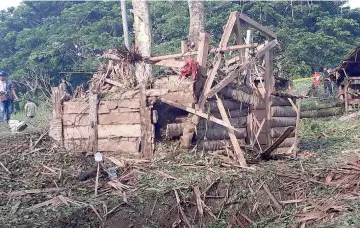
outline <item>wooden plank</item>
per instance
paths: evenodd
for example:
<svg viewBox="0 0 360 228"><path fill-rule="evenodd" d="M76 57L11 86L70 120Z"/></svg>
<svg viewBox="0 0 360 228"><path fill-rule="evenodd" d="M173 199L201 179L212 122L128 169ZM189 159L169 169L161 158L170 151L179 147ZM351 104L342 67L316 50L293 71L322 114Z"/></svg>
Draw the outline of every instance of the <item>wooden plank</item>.
<svg viewBox="0 0 360 228"><path fill-rule="evenodd" d="M214 117L197 110L196 110L192 108L187 107L181 104L176 103L162 98L160 100L164 103L186 111L190 113L194 114L203 118L208 119L211 121L226 127L229 128L234 129L232 130L238 131L237 129L228 124L227 124L223 121Z"/></svg>
<svg viewBox="0 0 360 228"><path fill-rule="evenodd" d="M199 140L204 140L205 137L206 139L207 140L219 140L230 139L230 137L228 133L228 130L226 129L218 130L220 129L209 129L207 130L198 130L196 135L196 139ZM237 128L238 131L234 131L234 134L237 139L240 139L245 140L247 136L247 133L246 128Z"/></svg>
<svg viewBox="0 0 360 228"><path fill-rule="evenodd" d="M150 64L154 64L158 61L160 61L170 59L180 58L184 57L188 57L193 56L198 54L198 52L196 51L192 51L190 52L175 54L158 56L154 56L143 60L146 62ZM256 43L252 43L254 44L244 45L237 45L226 47L227 46L216 48L210 49L209 52L210 53L214 54L219 52L224 53L232 51L249 48L255 48L259 45Z"/></svg>
<svg viewBox="0 0 360 228"><path fill-rule="evenodd" d="M63 122L64 126L89 126L90 124L90 123L89 119L88 114L64 114L63 117Z"/></svg>
<svg viewBox="0 0 360 228"><path fill-rule="evenodd" d="M180 91L187 92L192 92L193 94L194 88L194 83L195 83L193 79L189 77L190 78L184 78L180 79L178 75L169 75L171 76L167 76L153 79L152 88L157 89L168 89L170 93L171 92L176 92Z"/></svg>
<svg viewBox="0 0 360 228"><path fill-rule="evenodd" d="M210 40L210 35L206 33L200 33L200 41L198 46L198 50L197 61L199 64L200 69L200 73L205 76L207 71L207 65L209 48Z"/></svg>
<svg viewBox="0 0 360 228"><path fill-rule="evenodd" d="M248 68L251 62L247 61L243 63L239 69L240 70L235 71L231 74L227 76L222 80L215 86L210 90L210 88L204 97L203 99L206 100L206 98L210 98L212 97L226 86L231 82L238 76L238 72L240 72Z"/></svg>
<svg viewBox="0 0 360 228"><path fill-rule="evenodd" d="M230 118L246 117L249 113L247 109L240 110L240 109L238 110L232 110L227 112ZM221 118L221 114L217 112L211 112L211 115L216 118Z"/></svg>
<svg viewBox="0 0 360 228"><path fill-rule="evenodd" d="M283 127L296 126L296 118L294 117L272 117L271 124L271 126L272 128L277 127Z"/></svg>
<svg viewBox="0 0 360 228"><path fill-rule="evenodd" d="M98 150L98 113L99 97L97 93L93 88L91 84L89 91L89 116L88 114L90 126L89 127L89 146L88 151L90 151L95 154Z"/></svg>
<svg viewBox="0 0 360 228"><path fill-rule="evenodd" d="M294 145L292 145L294 149L293 150L293 157L297 157L297 153L299 149L298 146L299 140L299 136L300 118L300 100L297 101L297 105L293 102L291 98L288 98L297 114L296 120L295 137L295 141Z"/></svg>
<svg viewBox="0 0 360 228"><path fill-rule="evenodd" d="M180 91L181 92L170 92L160 98L164 99L178 103L185 105L193 104L195 103L195 99L193 94L192 93L188 93Z"/></svg>
<svg viewBox="0 0 360 228"><path fill-rule="evenodd" d="M297 115L292 106L273 106L269 109L271 110L270 113L272 117L296 117Z"/></svg>
<svg viewBox="0 0 360 228"><path fill-rule="evenodd" d="M141 135L141 128L140 124L136 124L132 125L128 124L125 124L121 125L98 125L98 136L99 138L116 137L140 137Z"/></svg>
<svg viewBox="0 0 360 228"><path fill-rule="evenodd" d="M148 107L146 95L146 91L145 84L141 84L140 87L140 121L141 125L140 129L141 143L141 152L145 159L152 159L153 155L153 149L152 140L154 137L152 134L152 130L151 111Z"/></svg>
<svg viewBox="0 0 360 228"><path fill-rule="evenodd" d="M264 159L268 159L273 151L289 136L292 131L294 131L295 127L288 127L284 133L272 144L261 154L261 157Z"/></svg>
<svg viewBox="0 0 360 228"><path fill-rule="evenodd" d="M52 87L51 89L52 93L52 97L53 113L53 117L54 119L58 119L62 118L63 112L61 103L60 99L61 100L60 90L59 87Z"/></svg>
<svg viewBox="0 0 360 228"><path fill-rule="evenodd" d="M345 105L345 109L346 113L348 111L349 103L349 81L347 77L345 78L344 93Z"/></svg>
<svg viewBox="0 0 360 228"><path fill-rule="evenodd" d="M270 134L269 135L271 128L271 120L272 116L274 116L271 111L272 107L271 108L272 104L271 94L274 90L275 82L273 74L273 54L272 50L268 50L270 51L266 52L265 59L265 76L264 80L265 84L265 92L266 90L265 97L265 108L266 112L265 123L265 131L267 134L267 146L269 146L272 144L272 140Z"/></svg>
<svg viewBox="0 0 360 228"><path fill-rule="evenodd" d="M204 85L203 91L200 97L199 104L199 110L203 110L204 104L205 106L206 96L210 90L214 80L215 76L216 75L221 63L222 57L222 53L218 52L215 56L213 63L213 67L208 73L207 78ZM227 23L224 30L221 40L219 44L219 48L223 48L226 47L233 29L235 22L237 19L237 14L235 13L231 13Z"/></svg>
<svg viewBox="0 0 360 228"><path fill-rule="evenodd" d="M159 61L153 64L157 66L171 67L180 68L184 67L186 63L184 62L186 61L181 61L170 59L167 59Z"/></svg>
<svg viewBox="0 0 360 228"><path fill-rule="evenodd" d="M113 112L113 111L107 114L100 114L98 118L99 118L99 124L102 125L122 124L140 124L140 112L129 112L121 113Z"/></svg>
<svg viewBox="0 0 360 228"><path fill-rule="evenodd" d="M80 138L88 139L89 137L89 133L90 127L88 126L74 126L76 127L68 126L64 126L64 140L75 139L82 139Z"/></svg>
<svg viewBox="0 0 360 228"><path fill-rule="evenodd" d="M240 147L239 142L238 142L233 129L228 129L228 133L234 149L237 161L238 161L241 166L247 167L247 166L243 151ZM216 96L218 107L219 110L223 120L226 124L230 125L230 122L225 109L220 99L216 94Z"/></svg>
<svg viewBox="0 0 360 228"><path fill-rule="evenodd" d="M251 26L258 30L275 39L277 39L277 35L273 32L259 23L245 15L246 14L239 14L238 17L241 21L242 20Z"/></svg>
<svg viewBox="0 0 360 228"><path fill-rule="evenodd" d="M137 150L137 142L133 140L131 141L127 138L99 138L98 141L98 151L101 152L117 152L117 155L121 155L124 153L138 155L136 154L140 154ZM64 145L67 150L71 150L73 152L86 152L88 147L89 141L86 139L70 139L65 140Z"/></svg>
<svg viewBox="0 0 360 228"><path fill-rule="evenodd" d="M271 138L275 138L275 139L279 137L285 132L288 127L290 127L292 126L289 126L285 127L275 127L270 129L270 134ZM295 130L294 132L290 133L289 137L295 137ZM295 124L294 127L296 127Z"/></svg>
<svg viewBox="0 0 360 228"><path fill-rule="evenodd" d="M263 48L258 51L255 56L258 59L264 56L268 52L278 45L278 41L277 40L273 40L265 44Z"/></svg>
<svg viewBox="0 0 360 228"><path fill-rule="evenodd" d="M242 22L238 19L235 21L234 28L235 37L237 45L243 45L244 41L241 33L244 28L245 23ZM235 62L239 60L242 62L246 61L245 60L245 49L239 49L239 54L238 59L235 59ZM239 16L239 14L237 11L236 13L236 18L240 17Z"/></svg>
<svg viewBox="0 0 360 228"><path fill-rule="evenodd" d="M86 102L64 102L63 105L63 113L66 114L75 114L84 113L88 113L89 109L89 104Z"/></svg>

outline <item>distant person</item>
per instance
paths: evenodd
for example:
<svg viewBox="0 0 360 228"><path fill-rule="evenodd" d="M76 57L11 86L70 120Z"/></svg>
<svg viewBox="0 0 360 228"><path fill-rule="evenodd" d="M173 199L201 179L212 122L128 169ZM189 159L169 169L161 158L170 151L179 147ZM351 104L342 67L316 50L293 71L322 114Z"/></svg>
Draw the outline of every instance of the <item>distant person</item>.
<svg viewBox="0 0 360 228"><path fill-rule="evenodd" d="M7 77L7 73L3 71L0 71L0 123L4 123L4 121L9 122L13 109L13 100L18 101L19 99L17 95L16 94L13 84Z"/></svg>
<svg viewBox="0 0 360 228"><path fill-rule="evenodd" d="M30 120L31 119L35 117L37 108L36 104L29 99L27 99L27 103L26 103L24 108L27 116Z"/></svg>
<svg viewBox="0 0 360 228"><path fill-rule="evenodd" d="M61 82L59 86L60 92L61 92L61 96L60 100L61 102L70 100L72 95L72 89L71 84L67 82L65 78L63 78L65 77L61 78Z"/></svg>

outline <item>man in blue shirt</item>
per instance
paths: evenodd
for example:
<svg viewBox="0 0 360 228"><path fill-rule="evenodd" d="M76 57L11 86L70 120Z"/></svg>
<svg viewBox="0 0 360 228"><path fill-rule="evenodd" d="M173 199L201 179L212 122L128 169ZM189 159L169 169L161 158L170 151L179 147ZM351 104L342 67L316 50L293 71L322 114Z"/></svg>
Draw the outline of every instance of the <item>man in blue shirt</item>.
<svg viewBox="0 0 360 228"><path fill-rule="evenodd" d="M12 107L14 99L15 101L19 100L18 96L16 95L14 87L12 83L7 77L7 73L3 71L0 71L0 123L5 121L7 122L7 124L10 119L12 111Z"/></svg>

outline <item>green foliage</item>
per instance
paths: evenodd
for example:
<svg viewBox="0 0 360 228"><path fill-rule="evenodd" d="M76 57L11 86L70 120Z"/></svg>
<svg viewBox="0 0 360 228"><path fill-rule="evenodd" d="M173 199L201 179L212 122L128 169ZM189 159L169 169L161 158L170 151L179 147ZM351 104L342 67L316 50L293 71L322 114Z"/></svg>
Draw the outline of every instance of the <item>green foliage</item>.
<svg viewBox="0 0 360 228"><path fill-rule="evenodd" d="M88 1L63 1L51 2L24 2L18 7L0 11L0 69L8 71L14 80L30 72L42 72L50 75L52 84L59 82L60 72L69 72L78 71L89 72L96 71L100 61L98 57L105 49L123 46L121 14L119 2L105 1L100 2ZM205 2L206 22L206 30L211 36L211 44L216 46L221 38L222 32L230 12L237 11L245 14L276 32L282 45L282 49L277 54L277 63L288 77L307 77L324 66L330 66L336 63L357 45L360 40L360 11L339 7L345 2L339 0L334 2L314 1L283 1L271 2L245 1ZM153 54L162 54L180 52L180 41L186 39L188 35L189 17L187 1L150 1L153 31ZM89 79L90 74L76 74L68 73L70 81L76 85ZM133 14L128 13L129 31L132 31ZM267 37L257 36L255 42L263 42ZM127 5L131 11L131 5L129 1Z"/></svg>

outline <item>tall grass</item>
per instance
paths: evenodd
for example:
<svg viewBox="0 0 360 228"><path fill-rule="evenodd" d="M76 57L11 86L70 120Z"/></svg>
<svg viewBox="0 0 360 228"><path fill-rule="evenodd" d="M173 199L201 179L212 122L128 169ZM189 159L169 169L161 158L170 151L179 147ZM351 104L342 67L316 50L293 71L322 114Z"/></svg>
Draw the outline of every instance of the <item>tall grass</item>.
<svg viewBox="0 0 360 228"><path fill-rule="evenodd" d="M20 107L20 111L17 112L11 116L11 119L14 120L25 121L27 122L29 126L27 130L30 131L42 131L49 128L50 119L52 114L52 105L50 101L44 101L40 103L37 109L35 117L32 119L27 118L24 108L25 107Z"/></svg>

